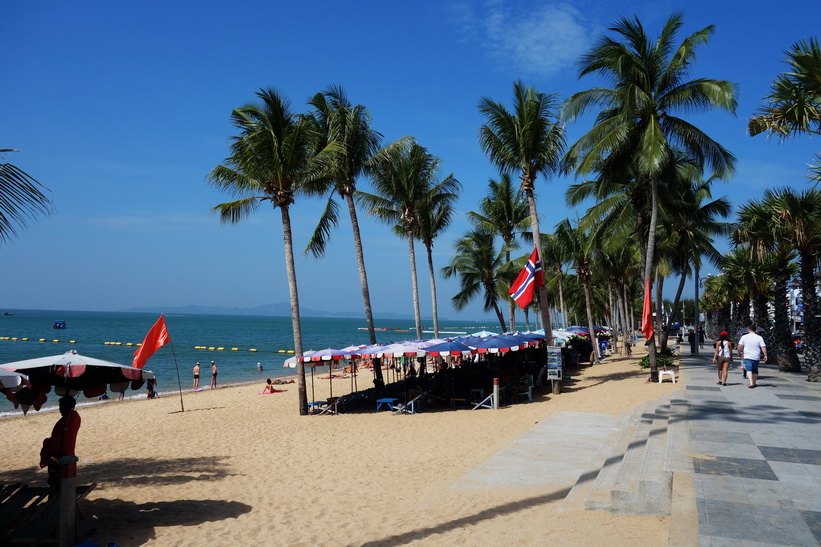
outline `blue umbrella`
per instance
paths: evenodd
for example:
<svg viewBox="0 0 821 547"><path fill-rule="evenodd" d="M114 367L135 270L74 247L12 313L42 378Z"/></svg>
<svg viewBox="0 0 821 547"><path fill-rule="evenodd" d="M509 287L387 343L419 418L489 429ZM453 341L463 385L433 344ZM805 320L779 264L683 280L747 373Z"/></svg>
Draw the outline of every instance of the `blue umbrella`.
<svg viewBox="0 0 821 547"><path fill-rule="evenodd" d="M423 348L425 352L433 356L440 355L459 355L466 352L473 353L474 349L467 345L461 342L452 340L447 340L445 342L428 346Z"/></svg>

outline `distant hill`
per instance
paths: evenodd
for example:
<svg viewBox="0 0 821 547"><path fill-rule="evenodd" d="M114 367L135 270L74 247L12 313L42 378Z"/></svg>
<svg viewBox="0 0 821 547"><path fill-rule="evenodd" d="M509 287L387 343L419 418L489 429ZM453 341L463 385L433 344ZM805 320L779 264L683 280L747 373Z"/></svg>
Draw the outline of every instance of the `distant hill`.
<svg viewBox="0 0 821 547"><path fill-rule="evenodd" d="M282 303L270 304L249 308L213 306L190 305L178 307L147 307L131 308L121 311L130 312L151 313L159 310L164 313L185 314L241 315L291 317L290 303ZM364 312L332 312L316 310L302 307L299 312L302 317L347 318L365 319ZM391 319L414 320L413 315L406 315L386 312L374 315L378 319ZM432 322L432 317L428 316L421 319ZM440 316L439 321L445 322L450 320Z"/></svg>

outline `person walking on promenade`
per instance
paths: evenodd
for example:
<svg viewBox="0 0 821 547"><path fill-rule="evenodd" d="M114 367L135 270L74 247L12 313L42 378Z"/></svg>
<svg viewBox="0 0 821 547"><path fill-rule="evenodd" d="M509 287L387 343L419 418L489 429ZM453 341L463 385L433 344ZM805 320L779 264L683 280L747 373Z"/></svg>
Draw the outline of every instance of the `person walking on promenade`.
<svg viewBox="0 0 821 547"><path fill-rule="evenodd" d="M695 331L691 328L688 332L687 339L690 346L690 355L695 355L696 349L696 335Z"/></svg>
<svg viewBox="0 0 821 547"><path fill-rule="evenodd" d="M764 339L756 333L757 328L755 324L751 324L748 328L748 333L740 338L738 346L738 354L742 357L747 377L749 380L749 388L753 388L757 387L758 369L759 362L762 358L766 363L767 359L767 351Z"/></svg>
<svg viewBox="0 0 821 547"><path fill-rule="evenodd" d="M717 384L726 385L730 363L732 363L733 343L728 338L728 332L722 331L718 340L715 345L715 350L712 362L717 363L718 379Z"/></svg>
<svg viewBox="0 0 821 547"><path fill-rule="evenodd" d="M212 372L210 389L216 389L217 387L217 367L214 361L211 361L211 370Z"/></svg>
<svg viewBox="0 0 821 547"><path fill-rule="evenodd" d="M196 391L198 388L200 376L200 363L196 362L195 366L193 368L193 377L194 381L192 390Z"/></svg>
<svg viewBox="0 0 821 547"><path fill-rule="evenodd" d="M698 339L699 349L703 349L704 347L705 339L705 335L704 331L700 326L698 329Z"/></svg>

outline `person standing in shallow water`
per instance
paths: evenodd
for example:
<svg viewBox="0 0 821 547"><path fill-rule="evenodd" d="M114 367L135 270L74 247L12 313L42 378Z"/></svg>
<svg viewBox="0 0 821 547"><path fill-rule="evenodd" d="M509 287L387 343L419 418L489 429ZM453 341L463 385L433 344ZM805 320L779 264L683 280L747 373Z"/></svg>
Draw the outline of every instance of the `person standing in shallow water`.
<svg viewBox="0 0 821 547"><path fill-rule="evenodd" d="M193 368L193 375L194 381L192 390L196 390L198 388L200 376L200 364L198 361Z"/></svg>
<svg viewBox="0 0 821 547"><path fill-rule="evenodd" d="M211 361L211 370L212 372L210 389L216 389L217 387L217 367L214 361Z"/></svg>

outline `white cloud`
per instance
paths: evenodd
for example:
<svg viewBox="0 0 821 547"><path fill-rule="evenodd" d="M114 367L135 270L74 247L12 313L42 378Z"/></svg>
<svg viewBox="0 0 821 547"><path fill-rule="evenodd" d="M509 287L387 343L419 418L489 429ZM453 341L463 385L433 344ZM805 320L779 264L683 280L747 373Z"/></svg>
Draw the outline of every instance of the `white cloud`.
<svg viewBox="0 0 821 547"><path fill-rule="evenodd" d="M538 4L505 0L489 0L478 8L464 3L451 3L448 10L454 23L472 40L480 42L487 55L501 66L522 74L538 76L549 76L571 66L589 46L589 33L582 13L571 4L560 2Z"/></svg>

